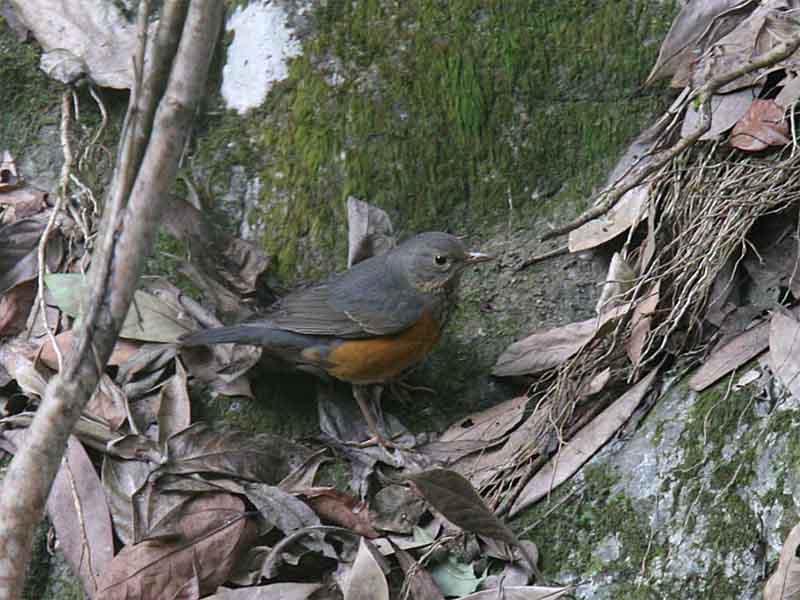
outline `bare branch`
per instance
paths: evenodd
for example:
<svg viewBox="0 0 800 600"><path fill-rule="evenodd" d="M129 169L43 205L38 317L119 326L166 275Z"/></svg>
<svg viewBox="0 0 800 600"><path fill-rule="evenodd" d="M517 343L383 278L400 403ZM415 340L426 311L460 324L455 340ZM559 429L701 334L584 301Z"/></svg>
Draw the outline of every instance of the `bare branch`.
<svg viewBox="0 0 800 600"><path fill-rule="evenodd" d="M163 202L174 183L178 161L197 101L204 89L211 57L220 28L224 6L223 2L177 0L165 3L147 72L142 69L143 50L139 55L138 74L142 74L142 85L132 94L117 163L90 272L91 296L74 345L65 358L64 370L51 380L25 440L9 467L0 492L0 600L20 598L35 528L41 517L49 490L60 463L68 436L95 387L110 354L134 293L144 261L151 248ZM140 6L140 33L146 18L149 2L143 1Z"/></svg>

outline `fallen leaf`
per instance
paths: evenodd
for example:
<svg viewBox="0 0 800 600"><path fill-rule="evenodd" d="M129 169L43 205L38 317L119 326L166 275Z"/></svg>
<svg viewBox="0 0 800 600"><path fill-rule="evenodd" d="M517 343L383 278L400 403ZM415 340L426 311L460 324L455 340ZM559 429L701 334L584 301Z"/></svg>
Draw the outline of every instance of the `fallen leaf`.
<svg viewBox="0 0 800 600"><path fill-rule="evenodd" d="M757 356L769 347L770 322L763 322L747 330L726 343L710 355L705 362L692 376L689 380L689 388L695 391L702 391L729 373Z"/></svg>
<svg viewBox="0 0 800 600"><path fill-rule="evenodd" d="M611 259L605 282L601 291L600 296L596 305L596 311L598 315L603 315L624 302L624 294L631 289L636 279L636 274L624 258L620 252L615 252Z"/></svg>
<svg viewBox="0 0 800 600"><path fill-rule="evenodd" d="M635 187L625 193L611 208L598 218L592 220L569 233L568 241L569 251L573 253L597 247L613 239L637 224L647 216L647 208L651 185L643 184Z"/></svg>
<svg viewBox="0 0 800 600"><path fill-rule="evenodd" d="M408 583L411 596L414 600L444 600L444 596L432 577L428 571L409 554L402 549L394 546L395 555Z"/></svg>
<svg viewBox="0 0 800 600"><path fill-rule="evenodd" d="M514 545L518 545L518 540L511 530L490 511L467 479L453 471L442 469L434 469L406 477L413 483L428 502L447 519L457 526L466 531L501 540Z"/></svg>
<svg viewBox="0 0 800 600"><path fill-rule="evenodd" d="M559 485L568 479L606 443L628 419L649 390L659 370L655 368L573 436L527 483L511 507L508 515L512 517L548 494Z"/></svg>
<svg viewBox="0 0 800 600"><path fill-rule="evenodd" d="M119 366L131 358L139 349L142 345L137 343L118 339L115 344L114 348L107 364L110 366ZM51 340L48 337L43 343L40 351L38 355L40 360L50 368L56 371L58 366L55 351ZM74 338L73 330L68 330L62 332L55 336L62 353L66 353L72 346Z"/></svg>
<svg viewBox="0 0 800 600"><path fill-rule="evenodd" d="M467 416L460 419L449 427L440 437L438 441L443 442L472 440L487 441L499 439L519 423L522 418L529 399L526 394L500 403L489 408Z"/></svg>
<svg viewBox="0 0 800 600"><path fill-rule="evenodd" d="M571 592L573 588L569 587L516 586L505 586L500 589L483 590L479 592L462 597L462 600L495 600L499 598L503 598L503 600L555 600Z"/></svg>
<svg viewBox="0 0 800 600"><path fill-rule="evenodd" d="M210 473L240 478L263 483L276 484L307 460L311 454L310 450L281 436L264 433L256 434L227 427L213 427L199 421L168 439L166 443L168 460L158 468L155 474L170 473L175 474Z"/></svg>
<svg viewBox="0 0 800 600"><path fill-rule="evenodd" d="M351 196L347 200L348 226L348 268L367 258L385 253L394 247L396 242L391 221L386 212L381 209L359 200Z"/></svg>
<svg viewBox="0 0 800 600"><path fill-rule="evenodd" d="M800 558L798 558L798 546L800 546L800 524L794 526L788 535L783 545L777 567L766 583L763 594L764 600L797 600L800 596Z"/></svg>
<svg viewBox="0 0 800 600"><path fill-rule="evenodd" d="M65 455L55 479L47 503L47 513L54 526L62 551L73 572L78 575L88 596L93 598L98 588L98 580L109 567L114 551L111 520L102 485L92 463L82 445L74 436L69 436Z"/></svg>
<svg viewBox="0 0 800 600"><path fill-rule="evenodd" d="M657 307L660 296L660 281L656 281L640 301L636 304L634 308L630 335L625 344L627 354L634 367L638 367L646 341L651 329L652 319Z"/></svg>
<svg viewBox="0 0 800 600"><path fill-rule="evenodd" d="M189 427L191 420L191 405L187 385L187 375L180 359L175 359L175 373L160 390L159 395L158 423L159 443L163 446L171 436Z"/></svg>
<svg viewBox="0 0 800 600"><path fill-rule="evenodd" d="M35 352L35 346L17 338L13 338L0 345L0 364L11 379L15 381L25 395L42 397L47 383L45 379L36 368L34 364L28 357Z"/></svg>
<svg viewBox="0 0 800 600"><path fill-rule="evenodd" d="M299 467L279 482L278 486L286 492L295 493L307 488L313 487L315 478L319 467L325 462L330 460L327 449L323 449L316 452Z"/></svg>
<svg viewBox="0 0 800 600"><path fill-rule="evenodd" d="M714 94L710 100L710 106L711 122L708 130L698 139L701 141L712 140L733 127L745 115L755 99L759 96L762 86L758 85L725 94ZM700 125L704 110L699 104L691 103L687 106L681 129L681 137L687 137L695 132Z"/></svg>
<svg viewBox="0 0 800 600"><path fill-rule="evenodd" d="M127 419L128 412L127 407L127 400L122 391L109 376L103 373L98 384L84 409L85 413L94 418L108 424L112 431L117 431Z"/></svg>
<svg viewBox="0 0 800 600"><path fill-rule="evenodd" d="M7 222L11 222L26 218L31 217L49 208L47 203L48 193L31 186L24 186L0 194L0 206L6 207L2 218Z"/></svg>
<svg viewBox="0 0 800 600"><path fill-rule="evenodd" d="M263 586L251 587L240 589L221 588L214 594L205 600L308 600L315 592L321 588L323 584L311 583L298 583L286 582L284 583L276 583Z"/></svg>
<svg viewBox="0 0 800 600"><path fill-rule="evenodd" d="M389 600L389 593L386 578L368 543L363 537L360 542L358 552L344 589L344 600Z"/></svg>
<svg viewBox="0 0 800 600"><path fill-rule="evenodd" d="M501 354L492 370L492 374L496 376L513 376L537 373L560 365L593 338L597 327L597 318L587 320L537 332L523 339L512 344Z"/></svg>
<svg viewBox="0 0 800 600"><path fill-rule="evenodd" d="M672 24L660 48L657 60L644 84L648 85L662 78L672 77L672 87L682 88L687 85L694 62L711 44L731 31L744 19L756 4L748 0L694 0L686 3Z"/></svg>
<svg viewBox="0 0 800 600"><path fill-rule="evenodd" d="M172 343L177 341L179 337L193 330L196 325L176 305L157 295L141 290L137 290L118 336L125 338L151 342ZM50 273L45 276L45 282L59 308L73 318L78 318L82 312L83 303L87 297L88 282L83 275L70 273Z"/></svg>
<svg viewBox="0 0 800 600"><path fill-rule="evenodd" d="M321 519L353 531L370 539L379 537L378 532L374 529L370 519L369 507L366 503L344 492L328 487L323 488L311 488L301 492L307 499L308 503Z"/></svg>
<svg viewBox="0 0 800 600"><path fill-rule="evenodd" d="M266 546L255 546L250 548L242 559L235 565L233 570L229 576L228 582L240 586L255 586L259 584L262 578L263 565L270 551L270 547ZM216 592L219 594L221 590L227 588L221 588Z"/></svg>
<svg viewBox="0 0 800 600"><path fill-rule="evenodd" d="M45 227L45 223L37 219L22 219L7 225L0 227L0 295L23 282L35 279L38 273L37 251L39 240Z"/></svg>
<svg viewBox="0 0 800 600"><path fill-rule="evenodd" d="M773 372L795 398L800 399L800 323L792 316L776 310L772 316L770 324L769 341L769 364Z"/></svg>
<svg viewBox="0 0 800 600"><path fill-rule="evenodd" d="M784 108L787 109L795 104L800 98L800 78L796 72L788 72L781 84L782 86L780 91L775 98L775 103Z"/></svg>
<svg viewBox="0 0 800 600"><path fill-rule="evenodd" d="M144 486L152 469L146 462L135 460L122 460L106 455L101 469L103 486L111 514L115 532L124 545L131 545L136 537L134 529L134 506L133 495Z"/></svg>
<svg viewBox="0 0 800 600"><path fill-rule="evenodd" d="M117 554L100 579L96 599L101 600L126 600L133 597L143 600L170 598L191 578L198 576L201 594L211 593L226 580L233 567L256 536L256 526L248 517L243 501L229 494L205 494L193 500L181 520L181 535L169 541L159 540L145 541L132 546L126 546Z"/></svg>
<svg viewBox="0 0 800 600"><path fill-rule="evenodd" d="M773 100L758 99L753 101L746 114L736 123L731 134L730 144L737 149L753 152L764 150L770 146L782 146L791 143L788 120L784 116L785 109Z"/></svg>
<svg viewBox="0 0 800 600"><path fill-rule="evenodd" d="M37 287L35 279L18 284L0 296L0 337L15 335L25 330L26 322L36 297Z"/></svg>
<svg viewBox="0 0 800 600"><path fill-rule="evenodd" d="M718 39L710 50L698 55L692 67L691 85L696 89L708 82L710 78L719 73L726 73L746 66L754 57L769 51L782 42L771 34L766 22L778 15L781 11L783 0L768 0L761 3L748 3L753 10L728 33ZM753 70L722 86L718 91L724 93L750 86L759 81L767 71L794 64L798 59L793 55L769 67Z"/></svg>
<svg viewBox="0 0 800 600"><path fill-rule="evenodd" d="M305 503L276 486L260 483L244 483L244 490L247 497L270 527L275 527L285 534L289 534L300 529L321 524L319 519L313 510Z"/></svg>
<svg viewBox="0 0 800 600"><path fill-rule="evenodd" d="M454 596L461 597L466 596L474 592L485 578L485 575L479 577L475 575L474 569L472 565L460 562L450 554L447 559L433 567L430 573L436 585L443 595L450 597Z"/></svg>

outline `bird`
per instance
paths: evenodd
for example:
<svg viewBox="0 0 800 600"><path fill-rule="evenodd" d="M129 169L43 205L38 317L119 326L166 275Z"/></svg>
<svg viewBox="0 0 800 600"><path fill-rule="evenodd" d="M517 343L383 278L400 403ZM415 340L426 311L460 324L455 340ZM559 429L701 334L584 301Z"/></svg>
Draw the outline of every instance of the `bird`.
<svg viewBox="0 0 800 600"><path fill-rule="evenodd" d="M208 329L186 334L179 341L183 347L227 343L234 343L261 346L267 354L294 369L311 373L323 379L336 379L352 384L354 396L373 436L366 444L376 443L389 448L395 447L382 434L370 409L369 399L372 388L395 381L424 360L438 342L454 306L461 275L467 266L493 260L493 256L480 252L468 251L459 237L441 232L425 232L412 237L386 253L363 260L344 272L284 296L260 319L235 325Z"/></svg>

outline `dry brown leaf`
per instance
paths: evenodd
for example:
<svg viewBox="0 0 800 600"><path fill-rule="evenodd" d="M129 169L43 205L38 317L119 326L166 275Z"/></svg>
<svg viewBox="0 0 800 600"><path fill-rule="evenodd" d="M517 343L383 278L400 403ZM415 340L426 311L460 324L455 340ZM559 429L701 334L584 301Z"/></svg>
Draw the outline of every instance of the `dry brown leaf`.
<svg viewBox="0 0 800 600"><path fill-rule="evenodd" d="M37 286L35 279L16 285L0 297L0 337L16 335L25 329L28 317L36 296Z"/></svg>
<svg viewBox="0 0 800 600"><path fill-rule="evenodd" d="M118 366L124 363L132 357L137 351L141 347L141 343L118 339L107 364L110 366ZM51 341L48 337L43 343L39 355L39 359L46 365L53 370L57 370L58 366L55 352ZM63 353L68 352L72 345L74 337L71 329L58 334L55 339Z"/></svg>
<svg viewBox="0 0 800 600"><path fill-rule="evenodd" d="M254 505L270 528L275 527L286 535L303 528L320 525L320 521L316 514L308 505L291 494L276 486L260 483L254 483L246 482L244 486L244 491L249 501Z"/></svg>
<svg viewBox="0 0 800 600"><path fill-rule="evenodd" d="M448 428L440 437L438 441L446 442L471 440L486 441L499 439L520 422L523 417L529 398L523 395L503 402L489 408L467 416L459 420Z"/></svg>
<svg viewBox="0 0 800 600"><path fill-rule="evenodd" d="M782 548L777 568L767 581L763 595L764 600L797 600L800 596L800 558L798 558L798 546L800 546L800 524L793 527L786 539Z"/></svg>
<svg viewBox="0 0 800 600"><path fill-rule="evenodd" d="M546 417L540 412L533 411L526 420L509 435L507 440L499 448L466 456L452 464L450 468L467 478L476 489L480 489L511 463L522 449L528 447L531 439L541 427L542 421Z"/></svg>
<svg viewBox="0 0 800 600"><path fill-rule="evenodd" d="M709 129L698 139L702 141L714 139L734 126L746 113L761 91L762 86L758 85L726 94L716 94L711 97L711 121ZM703 113L701 106L691 103L687 108L682 125L681 132L681 137L687 137L696 131L700 125Z"/></svg>
<svg viewBox="0 0 800 600"><path fill-rule="evenodd" d="M632 286L636 279L636 274L620 252L615 252L612 256L604 284L596 306L596 311L598 315L603 315L622 303L622 297Z"/></svg>
<svg viewBox="0 0 800 600"><path fill-rule="evenodd" d="M626 343L626 351L630 360L634 367L638 367L647 337L651 331L652 316L655 312L659 301L660 293L660 281L657 281L645 295L643 299L638 302L635 307L632 319L631 334Z"/></svg>
<svg viewBox="0 0 800 600"><path fill-rule="evenodd" d="M516 546L518 541L515 535L499 518L492 513L467 479L453 471L442 469L433 469L409 476L408 480L412 482L426 500L450 522L464 530L500 540Z"/></svg>
<svg viewBox="0 0 800 600"><path fill-rule="evenodd" d="M650 184L642 184L626 192L618 202L601 216L592 220L569 233L568 242L570 252L578 252L600 246L636 225L647 215L647 208L650 191Z"/></svg>
<svg viewBox="0 0 800 600"><path fill-rule="evenodd" d="M44 221L29 218L16 221L0 228L0 294L4 293L21 283L36 278L38 272L37 253L38 243L45 226Z"/></svg>
<svg viewBox="0 0 800 600"><path fill-rule="evenodd" d="M763 322L742 333L726 343L710 355L705 362L692 376L689 380L689 388L695 391L702 391L729 373L757 356L769 347L769 322Z"/></svg>
<svg viewBox="0 0 800 600"><path fill-rule="evenodd" d="M661 46L656 63L647 78L645 86L660 79L673 76L672 86L680 88L686 86L694 63L710 44L731 31L748 13L747 7L753 8L756 4L748 0L692 0L686 4L673 22Z"/></svg>
<svg viewBox="0 0 800 600"><path fill-rule="evenodd" d="M386 212L381 209L349 196L347 200L348 224L348 268L367 258L385 253L395 246L396 242L391 221Z"/></svg>
<svg viewBox="0 0 800 600"><path fill-rule="evenodd" d="M11 379L15 380L24 393L30 396L42 396L47 382L43 376L36 370L34 363L27 357L35 354L35 345L20 339L19 337L4 341L0 346L0 365Z"/></svg>
<svg viewBox="0 0 800 600"><path fill-rule="evenodd" d="M171 437L166 443L168 460L159 466L155 474L160 475L165 473L178 474L205 473L235 477L272 484L276 484L306 461L313 454L307 448L280 436L264 433L257 434L224 426L214 427L202 422L198 422Z"/></svg>
<svg viewBox="0 0 800 600"><path fill-rule="evenodd" d="M208 596L205 600L307 600L323 585L314 583L300 583L286 582L284 583L275 583L263 586L250 587L237 589L219 588L215 594Z"/></svg>
<svg viewBox="0 0 800 600"><path fill-rule="evenodd" d="M283 490L290 493L298 493L304 489L313 487L316 474L320 466L329 459L327 448L318 451L314 454L299 467L283 479L278 485Z"/></svg>
<svg viewBox="0 0 800 600"><path fill-rule="evenodd" d="M537 332L523 339L512 344L501 354L492 370L492 374L496 376L512 376L537 373L557 366L574 354L595 335L597 324L597 318L587 320Z"/></svg>
<svg viewBox="0 0 800 600"><path fill-rule="evenodd" d="M800 77L797 72L789 72L781 83L782 87L781 90L774 99L777 104L785 109L787 109L795 104L800 98Z"/></svg>
<svg viewBox="0 0 800 600"><path fill-rule="evenodd" d="M47 199L49 193L30 186L24 186L0 194L0 206L5 206L6 210L3 215L4 221L10 222L29 217L48 209Z"/></svg>
<svg viewBox="0 0 800 600"><path fill-rule="evenodd" d="M769 364L773 372L796 399L800 399L800 324L791 314L787 315L780 311L773 313L770 324L769 339Z"/></svg>
<svg viewBox="0 0 800 600"><path fill-rule="evenodd" d="M531 478L516 499L509 512L509 516L514 516L546 495L553 489L568 479L605 444L628 419L650 388L659 370L657 367L623 394L608 407L578 432Z"/></svg>
<svg viewBox="0 0 800 600"><path fill-rule="evenodd" d="M393 545L395 555L408 583L411 596L414 600L444 600L444 596L427 570L408 553L402 549Z"/></svg>
<svg viewBox="0 0 800 600"><path fill-rule="evenodd" d="M747 112L735 125L731 134L730 144L734 147L741 150L754 152L763 150L771 146L782 146L791 143L788 120L784 116L785 109L773 100L758 99L753 101Z"/></svg>
<svg viewBox="0 0 800 600"><path fill-rule="evenodd" d="M306 490L298 490L306 498L308 503L320 518L326 521L354 531L365 537L372 539L380 536L374 529L370 520L369 508L368 504L346 493L332 488L310 488Z"/></svg>
<svg viewBox="0 0 800 600"><path fill-rule="evenodd" d="M255 538L257 529L253 521L249 519L243 501L231 494L205 494L193 500L184 513L180 523L180 536L169 540L152 540L125 547L118 553L100 578L97 600L127 600L131 598L154 600L172 597L191 577L199 577L201 594L211 593L226 580L232 568Z"/></svg>
<svg viewBox="0 0 800 600"><path fill-rule="evenodd" d="M86 414L107 424L112 431L117 431L127 419L128 411L127 406L127 399L122 391L112 379L104 373L84 410Z"/></svg>
<svg viewBox="0 0 800 600"><path fill-rule="evenodd" d="M54 481L47 503L47 513L54 526L63 553L74 573L79 575L85 591L92 598L98 588L98 580L109 567L114 553L111 520L102 485L92 463L82 445L74 436L70 436L65 456Z"/></svg>
<svg viewBox="0 0 800 600"><path fill-rule="evenodd" d="M359 549L344 589L344 600L389 600L388 582L368 543L363 537L360 542Z"/></svg>
<svg viewBox="0 0 800 600"><path fill-rule="evenodd" d="M695 89L708 82L710 78L720 73L725 73L743 67L754 57L770 51L782 41L779 36L775 36L776 30L770 26L770 22L780 16L786 0L767 0L757 4L754 10L733 29L714 44L713 48L699 56L692 69L691 84ZM753 85L761 79L768 70L773 70L784 66L797 64L797 53L772 66L752 71L721 87L718 93L725 93Z"/></svg>
<svg viewBox="0 0 800 600"><path fill-rule="evenodd" d="M120 460L105 454L102 467L102 480L113 521L115 532L124 545L130 545L140 536L136 534L134 522L134 494L147 483L151 468L146 461L132 460Z"/></svg>
<svg viewBox="0 0 800 600"><path fill-rule="evenodd" d="M187 375L180 359L176 357L175 364L176 372L160 390L159 395L158 423L159 443L163 446L171 436L189 427L191 420L191 405L187 385Z"/></svg>

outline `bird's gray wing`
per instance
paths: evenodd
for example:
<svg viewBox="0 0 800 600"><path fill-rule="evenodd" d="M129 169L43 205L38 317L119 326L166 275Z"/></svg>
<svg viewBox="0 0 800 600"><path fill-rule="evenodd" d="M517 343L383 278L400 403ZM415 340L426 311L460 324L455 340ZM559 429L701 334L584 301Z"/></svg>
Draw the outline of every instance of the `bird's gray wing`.
<svg viewBox="0 0 800 600"><path fill-rule="evenodd" d="M302 334L333 336L351 339L365 338L374 335L388 335L404 330L416 323L422 315L425 305L424 298L408 283L389 270L383 257L378 257L357 264L349 271L331 280L289 295L281 300L272 314L267 317L275 326Z"/></svg>

